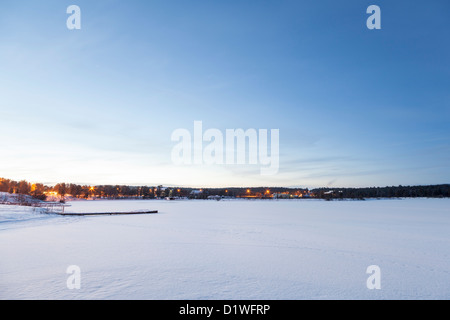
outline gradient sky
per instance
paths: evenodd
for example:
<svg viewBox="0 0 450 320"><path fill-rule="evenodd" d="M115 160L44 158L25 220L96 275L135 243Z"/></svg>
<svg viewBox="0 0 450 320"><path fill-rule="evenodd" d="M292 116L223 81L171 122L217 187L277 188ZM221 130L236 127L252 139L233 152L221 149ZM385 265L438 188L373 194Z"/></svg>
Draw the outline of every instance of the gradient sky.
<svg viewBox="0 0 450 320"><path fill-rule="evenodd" d="M91 184L116 184L204 186L376 186L450 183L450 4L449 0L415 1L350 0L346 1L259 1L255 0L225 1L102 1L68 1L2 0L0 9L0 176L52 184L60 181ZM261 177L259 167L230 165L216 166L175 166L171 160L171 133L178 128L192 129L195 120L203 121L204 128L280 129L280 169L278 175ZM372 4L381 6L382 30L368 30L366 8ZM66 8L73 3L81 7L81 30L68 30Z"/></svg>

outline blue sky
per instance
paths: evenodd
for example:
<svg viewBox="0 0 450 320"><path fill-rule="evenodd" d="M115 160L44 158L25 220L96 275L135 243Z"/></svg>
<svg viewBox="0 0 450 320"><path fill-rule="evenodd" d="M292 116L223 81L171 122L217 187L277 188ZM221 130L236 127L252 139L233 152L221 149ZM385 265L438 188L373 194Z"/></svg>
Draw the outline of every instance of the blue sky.
<svg viewBox="0 0 450 320"><path fill-rule="evenodd" d="M49 183L64 181L91 184L155 184L197 186L376 186L450 183L450 26L447 19L450 6L448 1L339 1L43 1L2 1L0 7L0 176ZM205 128L280 129L280 169L277 175L261 177L259 167L230 165L175 166L171 160L171 133L178 128L192 129L195 120L202 121ZM374 3L381 8L382 30L368 30L366 8ZM66 8L74 3L81 8L81 30L68 30Z"/></svg>

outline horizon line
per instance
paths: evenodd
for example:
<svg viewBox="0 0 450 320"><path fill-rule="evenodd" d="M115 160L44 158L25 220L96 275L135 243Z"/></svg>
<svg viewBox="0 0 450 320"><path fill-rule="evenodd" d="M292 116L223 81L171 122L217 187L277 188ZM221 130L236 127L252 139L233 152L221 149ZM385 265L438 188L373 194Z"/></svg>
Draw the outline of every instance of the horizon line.
<svg viewBox="0 0 450 320"><path fill-rule="evenodd" d="M308 189L308 190L325 188L332 189L354 189L375 188L398 187L414 187L435 186L439 186L450 185L450 183L421 184L412 184L404 185L400 184L396 185L377 185L360 187L356 186L347 187L337 186L321 186L317 187L299 186L230 186L188 186L169 184L123 184L94 184L74 182L60 182L54 183L45 182L29 181L25 179L18 180L9 178L0 177L0 181L4 180L17 181L15 182L25 181L32 184L36 184L38 183L48 187L53 187L59 184L71 184L83 186L118 186L141 187L154 187L161 186L167 188L174 188L197 189L251 189L264 188L269 189L274 188L297 189Z"/></svg>

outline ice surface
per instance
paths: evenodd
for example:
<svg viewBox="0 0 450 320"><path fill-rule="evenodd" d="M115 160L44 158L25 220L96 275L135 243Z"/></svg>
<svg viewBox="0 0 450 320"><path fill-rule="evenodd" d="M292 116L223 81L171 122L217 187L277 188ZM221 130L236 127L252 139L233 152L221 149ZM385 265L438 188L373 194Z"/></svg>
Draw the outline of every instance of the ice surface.
<svg viewBox="0 0 450 320"><path fill-rule="evenodd" d="M70 217L42 214L26 207L0 206L0 299L450 299L450 199L405 199L400 200L342 201L291 200L185 201L81 201L71 202L67 212L100 212L146 210L160 210L157 215ZM67 277L66 270L71 264L81 267L81 290L69 290L66 285ZM378 265L381 269L381 290L368 290L366 268L371 265Z"/></svg>

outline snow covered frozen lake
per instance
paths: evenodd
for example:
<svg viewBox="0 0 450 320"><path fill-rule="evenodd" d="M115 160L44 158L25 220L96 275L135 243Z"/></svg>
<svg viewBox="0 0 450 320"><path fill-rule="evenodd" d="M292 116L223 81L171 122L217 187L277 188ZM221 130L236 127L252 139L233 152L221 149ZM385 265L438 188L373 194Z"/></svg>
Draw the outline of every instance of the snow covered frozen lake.
<svg viewBox="0 0 450 320"><path fill-rule="evenodd" d="M162 201L156 200L82 201L72 202L68 212L100 212L144 210L159 210L159 214L124 216L111 216L65 217L34 212L31 208L0 205L0 299L266 299L270 300L327 299L450 299L450 199L405 199L401 200L341 201L298 200ZM381 272L381 290L368 290L366 268L371 265L379 265ZM81 284L80 290L69 290L66 283L69 276L66 271L70 265L79 265Z"/></svg>

